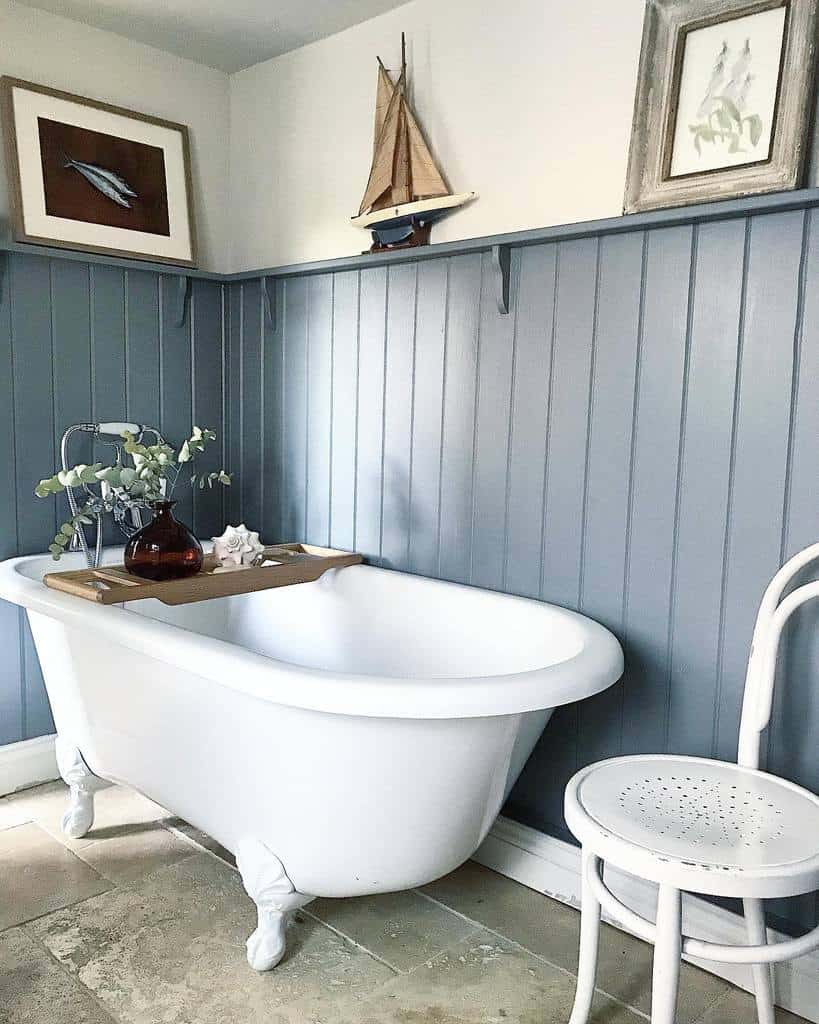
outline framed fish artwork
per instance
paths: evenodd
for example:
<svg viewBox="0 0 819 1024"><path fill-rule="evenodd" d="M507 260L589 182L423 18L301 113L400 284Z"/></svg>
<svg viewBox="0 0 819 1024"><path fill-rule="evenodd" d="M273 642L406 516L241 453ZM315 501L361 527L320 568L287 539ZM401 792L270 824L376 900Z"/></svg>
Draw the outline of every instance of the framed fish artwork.
<svg viewBox="0 0 819 1024"><path fill-rule="evenodd" d="M17 241L195 267L196 249L192 196L188 130L185 126L6 76L0 78L0 104L11 199L12 228Z"/></svg>
<svg viewBox="0 0 819 1024"><path fill-rule="evenodd" d="M624 207L626 213L650 209L798 188L802 182L809 144L816 52L817 0L647 0Z"/></svg>

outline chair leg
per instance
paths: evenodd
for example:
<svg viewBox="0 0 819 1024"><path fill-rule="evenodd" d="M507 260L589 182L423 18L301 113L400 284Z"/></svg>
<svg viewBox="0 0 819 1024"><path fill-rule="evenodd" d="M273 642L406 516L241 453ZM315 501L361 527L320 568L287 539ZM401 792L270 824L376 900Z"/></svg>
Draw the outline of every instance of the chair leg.
<svg viewBox="0 0 819 1024"><path fill-rule="evenodd" d="M591 1010L595 984L598 952L601 908L587 881L589 871L598 870L599 858L584 849L582 853L581 904L581 920L578 977L575 999L569 1024L587 1024Z"/></svg>
<svg viewBox="0 0 819 1024"><path fill-rule="evenodd" d="M652 987L651 1024L674 1024L678 991L682 942L681 899L680 891L668 885L661 885L658 894Z"/></svg>
<svg viewBox="0 0 819 1024"><path fill-rule="evenodd" d="M752 970L758 1020L759 1024L775 1024L771 970L770 964L754 964ZM743 902L749 945L761 945L767 943L763 904L761 900L745 898Z"/></svg>

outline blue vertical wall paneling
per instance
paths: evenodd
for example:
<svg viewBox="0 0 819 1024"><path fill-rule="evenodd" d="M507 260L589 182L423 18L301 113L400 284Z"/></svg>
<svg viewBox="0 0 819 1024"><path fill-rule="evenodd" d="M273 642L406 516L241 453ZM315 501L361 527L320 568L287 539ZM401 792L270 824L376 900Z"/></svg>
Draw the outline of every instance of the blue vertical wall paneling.
<svg viewBox="0 0 819 1024"><path fill-rule="evenodd" d="M15 556L19 549L17 503L15 417L14 412L14 388L10 272L10 258L4 256L1 268L4 278L4 286L0 292L0 468L4 484L0 489L0 559ZM0 660L0 745L21 739L25 731L23 697L24 676L22 671L21 626L20 609L15 605L0 600L0 637L3 647L3 656Z"/></svg>
<svg viewBox="0 0 819 1024"><path fill-rule="evenodd" d="M184 439L197 413L203 423L223 432L223 340L222 283L205 280L195 282L188 318L179 326L174 277L149 271L129 270L87 262L12 253L4 256L6 272L0 297L0 465L7 484L0 495L1 557L43 551L69 510L64 496L38 500L32 493L37 480L59 468L59 440L65 427L76 422L133 419L160 427L175 444ZM0 744L53 732L53 724L38 661L24 610L0 601L0 632L5 654L0 672ZM195 513L197 532L207 537L223 525L222 495L215 492L192 498L188 474L182 474L178 490L180 516L190 523ZM68 454L72 462L106 459L108 450L93 445L88 434L74 435ZM220 441L206 456L204 465L222 466L223 458ZM121 543L121 535L114 528L106 532L106 543Z"/></svg>
<svg viewBox="0 0 819 1024"><path fill-rule="evenodd" d="M28 553L44 549L57 528L57 502L55 498L35 499L32 492L36 479L51 472L56 464L54 414L55 369L53 344L52 277L49 260L38 256L12 258L10 276L14 396L18 553ZM22 739L53 731L42 677L27 619L21 609L19 615L19 636L21 667Z"/></svg>
<svg viewBox="0 0 819 1024"><path fill-rule="evenodd" d="M817 347L812 283L819 273L819 233L812 211L796 211L559 240L512 250L511 312L498 315L487 255L468 253L392 266L289 277L277 284L289 297L280 348L283 373L282 537L324 536L328 485L330 541L360 550L372 563L548 600L584 611L612 628L624 644L627 671L619 685L589 701L558 710L510 799L506 812L530 825L563 835L562 788L574 769L599 757L651 749L734 757L745 663L755 607L770 574L787 555L815 538L819 516L815 482ZM770 766L816 789L819 779L801 709L812 723L819 713L812 685L819 663L815 613L807 611L792 630L788 680L796 703L778 696L771 738ZM777 908L796 928L813 918L811 899Z"/></svg>
<svg viewBox="0 0 819 1024"><path fill-rule="evenodd" d="M236 472L235 488L186 496L186 510L202 536L243 518L271 540L305 540L359 550L375 564L530 596L579 609L610 626L625 645L627 670L619 685L589 701L558 710L511 796L506 812L535 827L563 835L562 787L575 768L605 755L653 750L733 757L750 632L761 590L781 560L816 538L819 514L816 474L817 438L819 220L809 208L550 241L512 249L510 314L497 314L489 255L478 252L267 278L267 302L260 279L229 283L194 281L188 321L176 325L168 275L12 254L0 304L0 458L10 486L0 497L4 555L44 549L62 511L55 502L32 499L33 478L55 465L57 440L67 420L128 417L159 423L174 441L191 419L223 435L204 463ZM819 790L811 738L818 724L819 611L808 608L790 628L768 743L769 768ZM18 739L51 728L25 616L0 605L0 626L9 652L0 677L0 741ZM816 903L811 898L776 907L794 928L814 920Z"/></svg>

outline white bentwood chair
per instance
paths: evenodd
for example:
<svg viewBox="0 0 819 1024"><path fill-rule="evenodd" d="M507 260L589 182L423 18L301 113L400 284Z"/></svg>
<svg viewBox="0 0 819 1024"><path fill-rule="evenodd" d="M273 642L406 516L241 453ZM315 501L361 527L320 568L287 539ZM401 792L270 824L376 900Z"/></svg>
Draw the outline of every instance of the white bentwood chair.
<svg viewBox="0 0 819 1024"><path fill-rule="evenodd" d="M601 909L636 935L654 944L651 1024L674 1024L682 953L707 960L752 966L759 1024L775 1024L770 964L804 955L819 947L819 927L800 937L768 945L762 900L803 894L819 889L819 799L809 791L759 769L761 737L770 720L778 650L784 626L797 608L819 596L819 581L803 584L783 598L784 590L798 572L819 557L819 543L792 557L775 575L764 594L756 620L746 676L739 736L738 764L687 756L645 755L612 758L584 768L571 779L565 793L565 821L582 845L582 899L578 985L569 1024L586 1024L591 1008L596 972ZM743 899L749 945L722 945L682 936L681 891ZM629 873L658 884L656 923L650 922L621 903L603 883L603 866L606 861Z"/></svg>

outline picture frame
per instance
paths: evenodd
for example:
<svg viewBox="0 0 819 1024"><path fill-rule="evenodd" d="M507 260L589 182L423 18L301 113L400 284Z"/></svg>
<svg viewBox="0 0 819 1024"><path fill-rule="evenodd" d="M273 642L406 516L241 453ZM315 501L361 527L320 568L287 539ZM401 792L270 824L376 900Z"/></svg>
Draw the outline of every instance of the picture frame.
<svg viewBox="0 0 819 1024"><path fill-rule="evenodd" d="M197 265L189 137L187 126L9 76L0 77L0 110L9 183L12 233L15 241L190 267Z"/></svg>
<svg viewBox="0 0 819 1024"><path fill-rule="evenodd" d="M813 111L817 0L647 0L644 22L623 213L627 213L799 188L803 179Z"/></svg>

